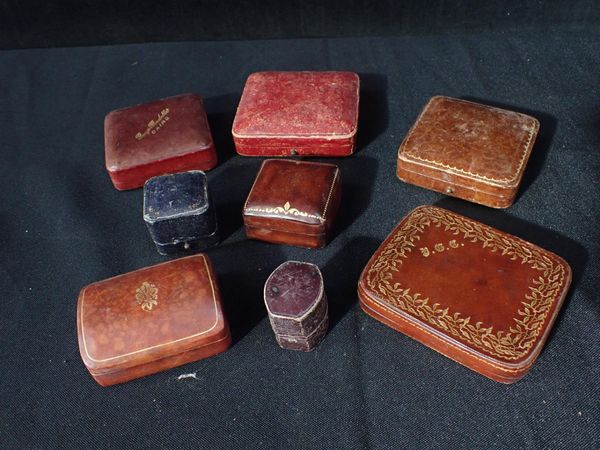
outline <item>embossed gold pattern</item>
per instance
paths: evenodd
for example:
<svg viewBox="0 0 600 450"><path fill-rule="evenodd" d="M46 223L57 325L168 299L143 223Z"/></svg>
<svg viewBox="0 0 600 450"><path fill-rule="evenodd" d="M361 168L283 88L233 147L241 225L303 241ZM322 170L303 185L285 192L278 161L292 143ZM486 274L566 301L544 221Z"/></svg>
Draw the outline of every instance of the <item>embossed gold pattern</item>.
<svg viewBox="0 0 600 450"><path fill-rule="evenodd" d="M534 246L519 239L507 237L489 227L436 208L425 208L414 211L410 217L395 233L370 266L367 275L367 284L386 305L409 314L427 323L448 335L454 336L492 355L510 360L518 359L524 356L535 343L559 290L564 286L565 270L563 266L547 256ZM409 256L424 230L429 226L443 227L445 231L472 243L478 243L491 252L499 252L512 260L517 260L539 271L539 276L533 279L523 300L512 325L508 330L494 330L493 326L486 327L482 322L471 323L471 317L463 317L460 312L453 312L436 303L393 280L393 275Z"/></svg>
<svg viewBox="0 0 600 450"><path fill-rule="evenodd" d="M264 207L266 208L255 207L247 208L246 211L250 211L261 212L269 214L280 214L297 216L302 217L313 218L322 221L322 217L302 211L295 208L292 208L290 203L287 201L282 207Z"/></svg>
<svg viewBox="0 0 600 450"><path fill-rule="evenodd" d="M142 310L147 311L151 311L154 306L158 304L158 288L154 285L148 282L144 281L140 287L136 289L136 299Z"/></svg>

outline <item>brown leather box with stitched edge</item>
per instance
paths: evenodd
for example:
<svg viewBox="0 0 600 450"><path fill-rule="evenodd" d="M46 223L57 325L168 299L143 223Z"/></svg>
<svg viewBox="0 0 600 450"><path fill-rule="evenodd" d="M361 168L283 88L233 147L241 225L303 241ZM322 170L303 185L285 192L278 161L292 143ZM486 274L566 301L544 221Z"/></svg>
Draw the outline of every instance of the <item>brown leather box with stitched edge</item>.
<svg viewBox="0 0 600 450"><path fill-rule="evenodd" d="M246 233L249 238L275 243L314 248L325 246L340 203L341 193L341 178L339 168L334 164L278 159L270 159L263 162L243 208L243 217Z"/></svg>
<svg viewBox="0 0 600 450"><path fill-rule="evenodd" d="M397 166L397 177L408 183L495 208L506 208L513 203L539 129L539 123L537 119L523 114L463 100L441 96L437 96L430 99L399 148Z"/></svg>
<svg viewBox="0 0 600 450"><path fill-rule="evenodd" d="M79 296L77 310L77 324L80 354L92 377L102 386L120 383L208 357L224 351L230 346L231 338L228 325L223 313L219 291L211 264L206 254L199 254L141 269L91 284L83 288Z"/></svg>
<svg viewBox="0 0 600 450"><path fill-rule="evenodd" d="M525 375L537 358L547 338L568 290L571 279L571 269L563 259L528 242L442 208L422 206L409 213L388 236L364 268L358 284L358 293L362 309L377 320L409 336L467 367L496 381L511 384Z"/></svg>

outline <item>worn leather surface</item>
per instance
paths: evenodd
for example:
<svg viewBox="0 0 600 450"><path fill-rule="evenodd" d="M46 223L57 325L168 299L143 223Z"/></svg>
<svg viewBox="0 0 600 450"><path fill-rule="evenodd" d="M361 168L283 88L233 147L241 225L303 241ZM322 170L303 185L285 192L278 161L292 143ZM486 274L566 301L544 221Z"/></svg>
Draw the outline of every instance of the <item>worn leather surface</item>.
<svg viewBox="0 0 600 450"><path fill-rule="evenodd" d="M311 263L292 261L287 261L274 270L265 283L264 292L264 299L272 328L276 335L296 336L305 338L312 334L327 315L327 300L325 295L323 279L319 267Z"/></svg>
<svg viewBox="0 0 600 450"><path fill-rule="evenodd" d="M357 74L350 72L258 72L250 75L247 79L232 127L232 132L238 153L248 156L273 156L296 155L331 156L346 156L353 152L358 121L359 79Z"/></svg>
<svg viewBox="0 0 600 450"><path fill-rule="evenodd" d="M525 374L541 350L571 282L571 268L562 258L525 241L441 208L424 206L414 210L405 217L378 249L365 268L359 282L359 296L366 312L392 326L398 323L402 331L440 352L497 381L514 382Z"/></svg>
<svg viewBox="0 0 600 450"><path fill-rule="evenodd" d="M459 99L437 96L430 99L402 143L398 153L397 175L404 181L478 203L494 207L507 207L513 202L539 129L538 119L523 114Z"/></svg>
<svg viewBox="0 0 600 450"><path fill-rule="evenodd" d="M152 178L144 184L143 217L151 237L162 254L185 250L193 244L197 249L218 242L216 211L209 192L208 183L205 173L201 171L189 171L175 174L168 174Z"/></svg>
<svg viewBox="0 0 600 450"><path fill-rule="evenodd" d="M341 178L339 168L333 164L303 161L270 159L263 161L243 208L244 223L251 237L272 242L311 247L320 247L326 243L326 236L336 216L341 196ZM266 231L261 233L261 229Z"/></svg>
<svg viewBox="0 0 600 450"><path fill-rule="evenodd" d="M94 283L83 288L80 294L77 307L77 325L81 357L91 373L102 385L116 383L192 361L187 353L195 351L206 357L224 350L230 342L229 329L222 310L218 286L208 256L200 254L167 262ZM166 359L174 364L165 364Z"/></svg>
<svg viewBox="0 0 600 450"><path fill-rule="evenodd" d="M150 177L165 173L196 169L201 170L209 170L217 164L217 158L208 122L201 97L196 94L184 94L113 111L106 115L104 125L105 147L105 164L116 188L121 190L139 187Z"/></svg>
<svg viewBox="0 0 600 450"><path fill-rule="evenodd" d="M279 346L284 349L308 352L312 351L323 339L327 333L329 326L329 318L327 308L321 321L317 324L311 333L306 336L302 335L293 335L275 334L276 340Z"/></svg>
<svg viewBox="0 0 600 450"><path fill-rule="evenodd" d="M0 440L5 448L83 449L94 448L238 448L392 450L402 447L436 449L594 449L600 427L599 303L600 265L600 139L599 94L600 41L596 29L561 31L553 30L468 33L351 39L195 42L0 52L0 105L3 164L0 169L3 239L0 268L3 297L0 318ZM106 111L191 90L202 93L221 164L207 174L224 242L208 251L215 268L234 342L227 353L104 390L93 381L79 357L76 335L76 298L83 285L167 260L157 254L141 216L142 190L115 191L104 169L102 123ZM542 353L524 379L510 386L493 382L362 313L355 290L361 269L405 213L422 204L436 204L530 241L563 257L573 268L573 283ZM319 251L246 239L240 213L262 160L237 156L230 139L231 123L248 73L268 69L354 70L361 75L361 103L357 152L351 157L332 161L340 166L344 192L329 244ZM542 123L516 202L508 210L496 210L398 181L395 170L398 146L427 100L438 92L529 113ZM273 269L286 260L308 261L320 265L329 302L330 332L312 353L282 351L275 341L263 300L263 284ZM488 1L509 20L517 11ZM540 10L539 3L530 2L529 13Z"/></svg>

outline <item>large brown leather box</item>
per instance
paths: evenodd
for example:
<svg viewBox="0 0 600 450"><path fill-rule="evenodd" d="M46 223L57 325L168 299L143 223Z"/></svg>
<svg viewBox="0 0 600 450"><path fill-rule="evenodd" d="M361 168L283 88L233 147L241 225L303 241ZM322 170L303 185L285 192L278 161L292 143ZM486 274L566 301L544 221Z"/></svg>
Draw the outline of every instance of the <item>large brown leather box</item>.
<svg viewBox="0 0 600 450"><path fill-rule="evenodd" d="M440 96L430 99L399 148L397 164L397 176L403 181L466 200L497 208L505 208L513 203L539 129L539 122L535 118L519 113L463 100Z"/></svg>
<svg viewBox="0 0 600 450"><path fill-rule="evenodd" d="M333 164L277 159L270 159L263 162L243 208L243 217L246 233L249 238L275 243L314 248L325 246L340 203L341 193L341 178L339 168Z"/></svg>
<svg viewBox="0 0 600 450"><path fill-rule="evenodd" d="M548 336L565 297L571 280L571 269L563 259L530 243L470 219L437 207L423 206L414 210L404 218L377 250L364 269L358 284L358 293L362 309L374 318L473 370L494 380L505 383L515 382L525 375L537 358Z"/></svg>
<svg viewBox="0 0 600 450"><path fill-rule="evenodd" d="M230 346L231 338L228 325L222 310L219 291L211 264L206 254L198 254L145 268L88 285L80 291L77 308L77 324L80 353L84 363L94 379L103 386L120 383L214 355L226 350Z"/></svg>

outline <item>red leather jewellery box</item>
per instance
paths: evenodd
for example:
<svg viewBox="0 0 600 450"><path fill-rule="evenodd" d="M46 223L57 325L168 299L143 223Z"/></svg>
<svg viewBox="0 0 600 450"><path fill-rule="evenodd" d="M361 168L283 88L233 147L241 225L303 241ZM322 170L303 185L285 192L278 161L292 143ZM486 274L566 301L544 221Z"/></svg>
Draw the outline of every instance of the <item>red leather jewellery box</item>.
<svg viewBox="0 0 600 450"><path fill-rule="evenodd" d="M247 156L287 156L292 155L334 157L347 156L353 154L358 121L359 79L357 74L350 72L260 72L251 74L248 78L237 110L232 129L235 146L238 153Z"/></svg>
<svg viewBox="0 0 600 450"><path fill-rule="evenodd" d="M273 243L299 246L311 248L319 248L326 245L341 199L341 178L339 168L334 164L278 159L270 159L263 162L243 208L243 219L247 236L252 239L257 239Z"/></svg>
<svg viewBox="0 0 600 450"><path fill-rule="evenodd" d="M110 112L106 117L104 124L106 168L115 187L121 191L140 187L151 177L164 174L192 170L209 170L217 165L217 157L201 96L194 94L184 94Z"/></svg>
<svg viewBox="0 0 600 450"><path fill-rule="evenodd" d="M231 338L228 325L222 309L219 291L211 264L206 254L198 254L145 268L88 285L80 291L77 308L77 324L80 353L84 363L94 379L102 386L106 386L127 381L211 356L224 351L230 346Z"/></svg>
<svg viewBox="0 0 600 450"><path fill-rule="evenodd" d="M367 314L469 368L496 381L511 384L524 376L536 360L548 336L566 295L571 281L571 269L563 259L552 253L516 237L441 208L424 206L414 210L403 219L382 244L365 267L359 281L358 290L361 306Z"/></svg>

